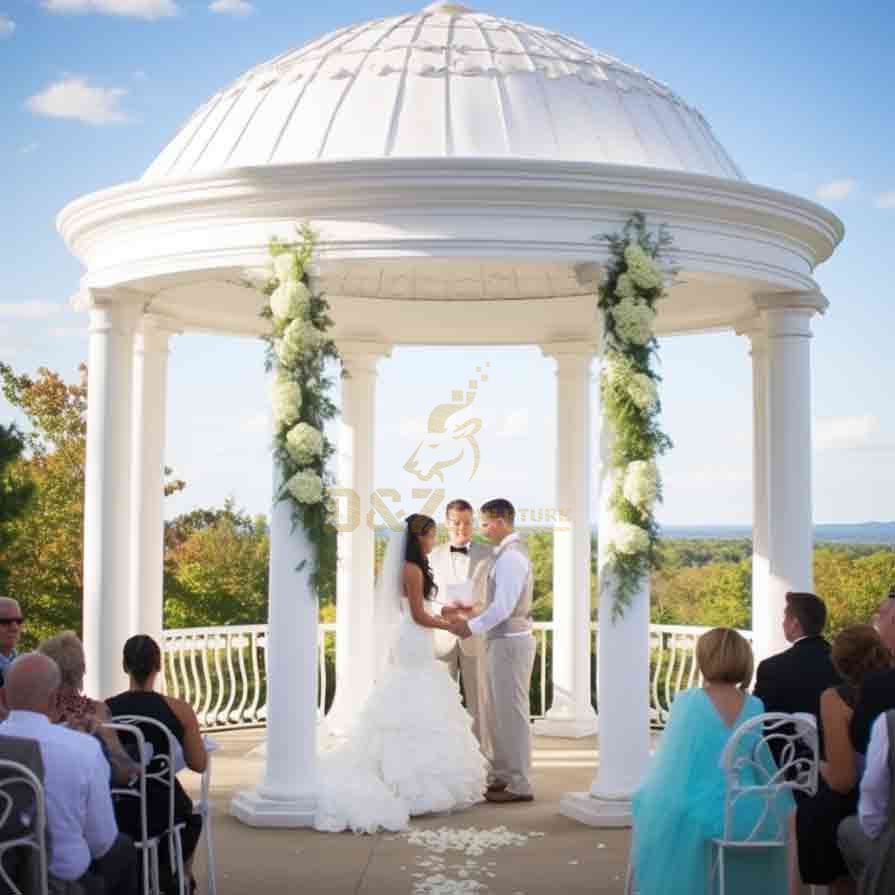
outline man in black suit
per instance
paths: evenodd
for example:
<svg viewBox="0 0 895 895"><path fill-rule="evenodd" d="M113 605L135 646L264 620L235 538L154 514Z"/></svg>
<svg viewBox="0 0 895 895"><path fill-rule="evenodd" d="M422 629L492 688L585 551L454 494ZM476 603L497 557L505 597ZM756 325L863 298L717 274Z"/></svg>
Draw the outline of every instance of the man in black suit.
<svg viewBox="0 0 895 895"><path fill-rule="evenodd" d="M757 670L754 695L762 700L766 712L809 713L815 717L820 729L820 696L825 689L836 686L843 682L832 664L830 644L821 636L826 623L827 612L824 602L815 594L790 592L786 596L783 624L784 637L792 646L783 652L762 661Z"/></svg>
<svg viewBox="0 0 895 895"><path fill-rule="evenodd" d="M862 754L866 753L872 725L877 717L884 712L895 709L895 670L889 670L872 677L863 684L850 726L850 736L854 750ZM895 587L882 602L874 616L873 623L886 647L895 655Z"/></svg>

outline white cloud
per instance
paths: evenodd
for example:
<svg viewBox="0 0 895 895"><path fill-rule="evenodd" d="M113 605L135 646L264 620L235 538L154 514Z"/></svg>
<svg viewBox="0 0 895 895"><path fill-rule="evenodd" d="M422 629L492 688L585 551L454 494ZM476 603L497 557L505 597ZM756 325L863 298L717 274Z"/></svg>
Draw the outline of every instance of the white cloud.
<svg viewBox="0 0 895 895"><path fill-rule="evenodd" d="M81 14L92 13L151 20L177 15L179 9L173 0L45 0L44 6L49 12L65 14Z"/></svg>
<svg viewBox="0 0 895 895"><path fill-rule="evenodd" d="M119 106L120 101L127 92L124 88L95 87L90 85L86 77L71 75L51 84L42 91L26 100L26 106L34 113L42 116L77 120L92 124L103 124L126 121L127 117Z"/></svg>
<svg viewBox="0 0 895 895"><path fill-rule="evenodd" d="M39 148L39 143L34 142L24 145L20 150L22 154L29 154L33 152Z"/></svg>
<svg viewBox="0 0 895 895"><path fill-rule="evenodd" d="M78 325L54 327L49 329L49 335L54 338L60 339L79 338L86 338L88 334L88 329L86 323L79 326Z"/></svg>
<svg viewBox="0 0 895 895"><path fill-rule="evenodd" d="M828 201L844 200L850 196L858 183L854 178L843 178L824 183L817 187L816 192L817 199Z"/></svg>
<svg viewBox="0 0 895 895"><path fill-rule="evenodd" d="M250 433L266 431L269 428L270 420L267 414L263 412L259 412L248 417L241 424L241 431Z"/></svg>
<svg viewBox="0 0 895 895"><path fill-rule="evenodd" d="M16 27L15 22L5 15L0 14L0 39L6 38L11 36L15 30Z"/></svg>
<svg viewBox="0 0 895 895"><path fill-rule="evenodd" d="M499 437L517 437L527 435L529 431L529 413L528 408L517 408L517 409L505 412L503 416L501 425L496 434Z"/></svg>
<svg viewBox="0 0 895 895"><path fill-rule="evenodd" d="M827 417L818 418L815 422L814 433L815 448L820 451L851 450L871 447L880 428L880 421L876 416L868 414L859 416Z"/></svg>
<svg viewBox="0 0 895 895"><path fill-rule="evenodd" d="M252 13L254 8L251 3L241 0L215 0L208 6L212 12L229 15L236 17L244 17Z"/></svg>
<svg viewBox="0 0 895 895"><path fill-rule="evenodd" d="M877 208L886 209L891 209L895 208L895 191L891 191L880 194L876 198L874 203Z"/></svg>
<svg viewBox="0 0 895 895"><path fill-rule="evenodd" d="M140 81L144 81L148 78L144 70L138 70L133 73L134 80Z"/></svg>
<svg viewBox="0 0 895 895"><path fill-rule="evenodd" d="M31 320L47 318L66 311L66 306L49 302L32 300L23 302L5 303L0 303L0 318L11 318Z"/></svg>

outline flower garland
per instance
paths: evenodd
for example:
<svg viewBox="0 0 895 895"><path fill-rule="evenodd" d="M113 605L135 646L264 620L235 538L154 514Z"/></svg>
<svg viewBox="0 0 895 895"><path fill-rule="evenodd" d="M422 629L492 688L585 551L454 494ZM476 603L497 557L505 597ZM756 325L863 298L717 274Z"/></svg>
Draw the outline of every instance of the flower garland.
<svg viewBox="0 0 895 895"><path fill-rule="evenodd" d="M266 369L275 371L271 400L274 422L273 452L281 472L281 489L274 499L291 501L293 526L303 528L313 549L312 585L319 591L320 570L335 562L336 530L333 524L326 466L335 449L324 432L325 423L336 416L337 408L328 395L332 383L324 374L326 360L339 358L335 344L327 335L331 325L328 303L309 275L316 240L313 231L306 225L300 229L298 242L287 243L272 239L269 248L273 268L263 291L269 300L260 314L272 323L270 335L264 337L267 345Z"/></svg>
<svg viewBox="0 0 895 895"><path fill-rule="evenodd" d="M663 226L656 237L648 232L644 215L637 211L628 221L621 232L604 237L609 244L610 260L599 289L599 306L603 313L604 339L600 384L603 413L614 435L607 482L611 482L610 508L612 515L611 531L598 535L608 537L606 571L599 586L614 588L613 620L622 617L644 577L659 565L658 528L653 509L661 499L661 481L656 460L673 445L660 428L659 376L652 365L659 352L654 332L655 303L664 293L664 276L656 261L671 248L671 239Z"/></svg>

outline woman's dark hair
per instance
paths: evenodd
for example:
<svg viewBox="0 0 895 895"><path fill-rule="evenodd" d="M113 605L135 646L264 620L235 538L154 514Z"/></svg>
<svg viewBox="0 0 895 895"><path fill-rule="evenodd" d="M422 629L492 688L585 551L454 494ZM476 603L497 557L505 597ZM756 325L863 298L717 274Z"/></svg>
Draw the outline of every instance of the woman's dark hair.
<svg viewBox="0 0 895 895"><path fill-rule="evenodd" d="M436 528L436 522L431 518L421 514L411 514L406 521L406 537L405 561L417 565L423 573L423 594L425 599L433 598L438 589L434 582L434 576L427 557L420 544L419 537Z"/></svg>
<svg viewBox="0 0 895 895"><path fill-rule="evenodd" d="M845 628L837 634L832 644L831 657L834 667L848 683L859 689L868 677L891 667L891 654L872 625L856 624Z"/></svg>
<svg viewBox="0 0 895 895"><path fill-rule="evenodd" d="M126 641L123 652L123 663L124 671L130 675L141 687L153 672L161 671L161 651L156 641L148 635L142 634L133 636Z"/></svg>

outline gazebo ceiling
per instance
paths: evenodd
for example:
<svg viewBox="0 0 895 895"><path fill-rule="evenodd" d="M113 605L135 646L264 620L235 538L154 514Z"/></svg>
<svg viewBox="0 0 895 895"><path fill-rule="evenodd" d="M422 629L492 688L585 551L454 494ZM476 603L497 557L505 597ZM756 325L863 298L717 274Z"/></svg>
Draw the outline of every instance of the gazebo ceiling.
<svg viewBox="0 0 895 895"><path fill-rule="evenodd" d="M534 26L470 10L458 4L439 2L416 13L352 25L326 35L253 68L201 105L146 171L144 181L238 167L363 158L521 158L637 165L738 179L743 177L701 114L659 81L570 37Z"/></svg>

